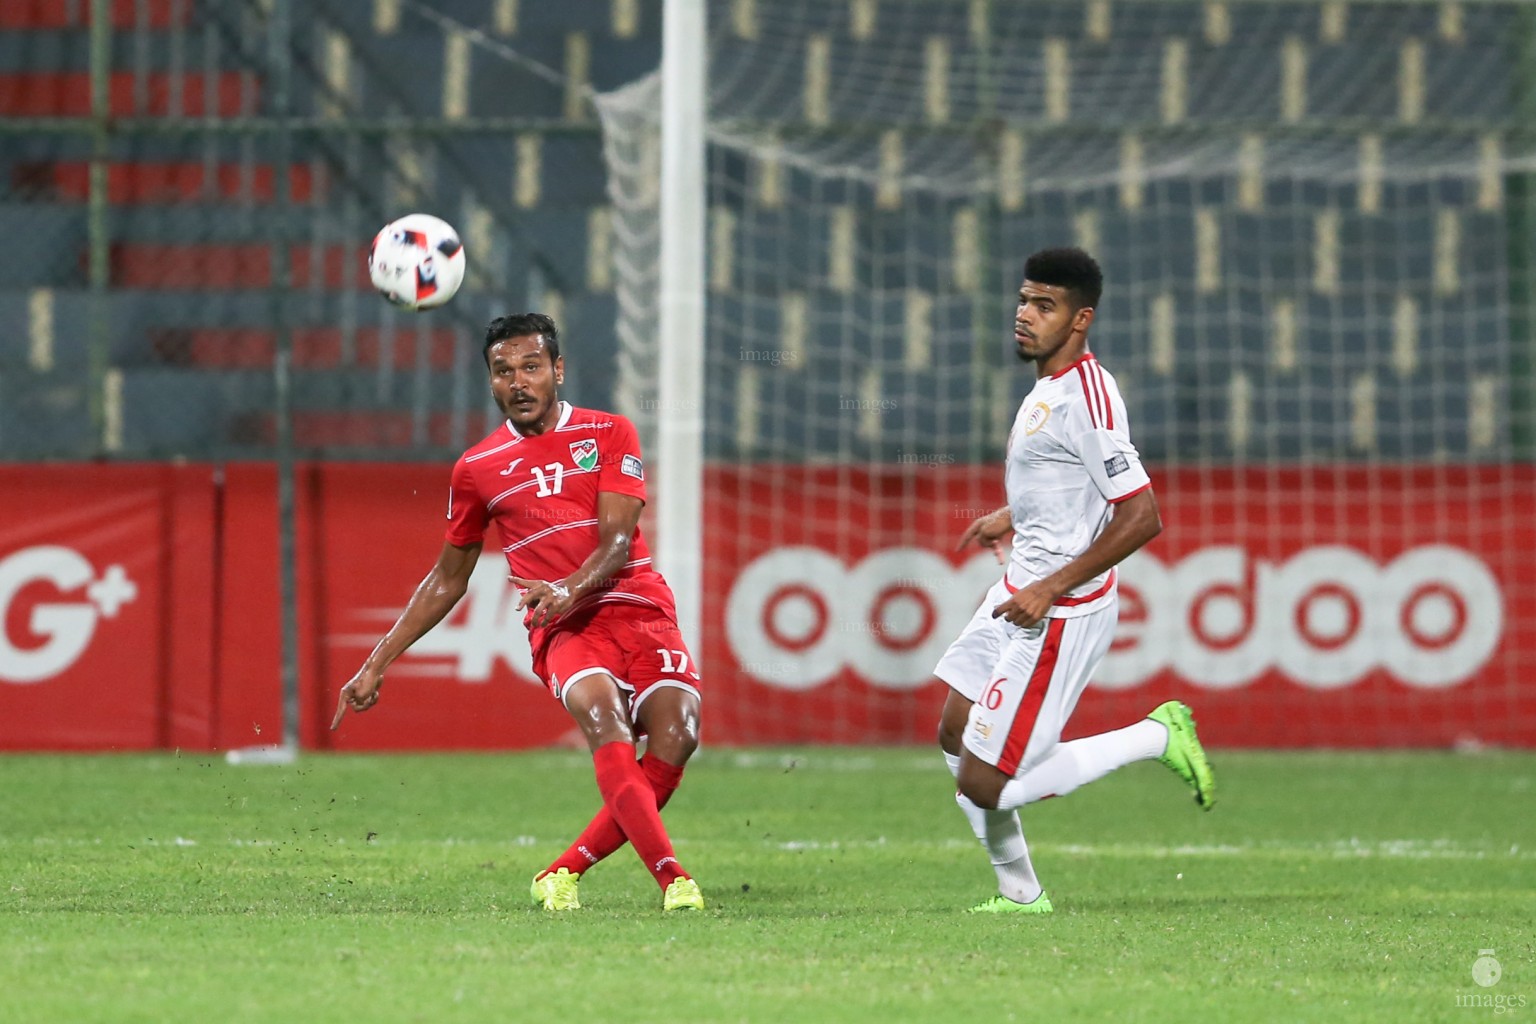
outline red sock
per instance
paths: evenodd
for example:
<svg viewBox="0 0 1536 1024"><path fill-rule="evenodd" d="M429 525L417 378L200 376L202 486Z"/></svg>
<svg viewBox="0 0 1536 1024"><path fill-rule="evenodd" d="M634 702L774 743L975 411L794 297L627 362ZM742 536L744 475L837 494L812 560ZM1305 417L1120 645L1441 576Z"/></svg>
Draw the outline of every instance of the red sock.
<svg viewBox="0 0 1536 1024"><path fill-rule="evenodd" d="M655 794L658 812L664 808L679 785L684 772L684 767L671 764L653 756L649 752L639 760L639 766Z"/></svg>
<svg viewBox="0 0 1536 1024"><path fill-rule="evenodd" d="M628 840L607 808L603 806L568 849L546 869L546 873L564 869L579 875L596 863L620 849ZM639 760L639 766L653 792L658 813L665 806L679 785L684 769L656 758L649 752Z"/></svg>
<svg viewBox="0 0 1536 1024"><path fill-rule="evenodd" d="M658 811L656 796L635 757L634 744L616 742L603 745L594 752L593 759L597 783L605 805L619 828L663 889L677 878L687 876L678 863Z"/></svg>

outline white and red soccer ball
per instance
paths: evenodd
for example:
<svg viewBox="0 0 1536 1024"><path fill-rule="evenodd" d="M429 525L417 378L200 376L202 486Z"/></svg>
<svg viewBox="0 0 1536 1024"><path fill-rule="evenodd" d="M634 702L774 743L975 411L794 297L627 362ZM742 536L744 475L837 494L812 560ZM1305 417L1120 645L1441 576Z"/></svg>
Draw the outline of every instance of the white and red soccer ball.
<svg viewBox="0 0 1536 1024"><path fill-rule="evenodd" d="M370 279L374 287L392 303L408 310L422 310L441 306L452 298L463 282L466 266L463 246L454 228L443 220L430 214L415 213L402 217L384 226L375 237L370 247L368 261Z"/></svg>

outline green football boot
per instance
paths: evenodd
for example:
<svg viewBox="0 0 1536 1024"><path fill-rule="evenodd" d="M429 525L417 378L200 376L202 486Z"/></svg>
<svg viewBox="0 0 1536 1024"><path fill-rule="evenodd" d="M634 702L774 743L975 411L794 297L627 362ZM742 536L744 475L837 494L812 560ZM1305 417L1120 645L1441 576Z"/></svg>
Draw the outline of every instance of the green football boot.
<svg viewBox="0 0 1536 1024"><path fill-rule="evenodd" d="M969 913L1010 913L1033 914L1048 914L1053 912L1053 907L1047 895L1043 891L1036 899L1028 903L1020 903L999 895L970 908Z"/></svg>
<svg viewBox="0 0 1536 1024"><path fill-rule="evenodd" d="M531 888L531 897L534 905L541 906L544 910L554 912L580 909L578 890L579 874L574 874L564 867L557 871L544 874L533 881Z"/></svg>
<svg viewBox="0 0 1536 1024"><path fill-rule="evenodd" d="M1193 791L1196 802L1202 809L1210 810L1215 804L1216 786L1213 771L1197 735L1194 719L1189 708L1180 701L1168 701L1157 707L1148 717L1165 725L1168 730L1167 750L1157 759L1185 781Z"/></svg>
<svg viewBox="0 0 1536 1024"><path fill-rule="evenodd" d="M678 877L665 888L663 910L667 912L686 909L704 910L704 901L699 886L692 878Z"/></svg>

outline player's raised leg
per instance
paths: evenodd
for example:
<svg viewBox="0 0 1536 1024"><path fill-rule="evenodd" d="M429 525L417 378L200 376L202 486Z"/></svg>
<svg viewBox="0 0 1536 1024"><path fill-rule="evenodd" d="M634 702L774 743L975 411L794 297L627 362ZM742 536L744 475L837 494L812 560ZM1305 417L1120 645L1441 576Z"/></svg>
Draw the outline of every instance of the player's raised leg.
<svg viewBox="0 0 1536 1024"><path fill-rule="evenodd" d="M1019 635L999 661L999 676L972 711L962 738L970 756L962 759L959 787L980 806L1008 810L1048 797L1063 795L1138 760L1158 759L1187 781L1204 807L1214 800L1214 779L1187 708L1175 701L1159 707L1147 718L1127 727L1065 743L1059 742L1060 733L1109 644L1116 618L1113 606L1078 618L1045 620L1040 629Z"/></svg>

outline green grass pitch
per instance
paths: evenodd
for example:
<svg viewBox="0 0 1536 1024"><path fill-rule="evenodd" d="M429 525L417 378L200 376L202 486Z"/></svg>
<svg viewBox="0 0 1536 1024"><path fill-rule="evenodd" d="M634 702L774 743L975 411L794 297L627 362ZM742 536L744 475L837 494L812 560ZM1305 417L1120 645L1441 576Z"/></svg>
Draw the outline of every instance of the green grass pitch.
<svg viewBox="0 0 1536 1024"><path fill-rule="evenodd" d="M528 881L577 831L598 802L585 754L306 757L293 767L232 767L211 756L0 757L0 1021L49 1022L719 1021L1300 1020L1515 1020L1536 1016L1536 754L1215 753L1221 802L1201 814L1180 782L1155 763L1135 765L1070 796L1026 808L1023 822L1056 913L1048 918L968 916L962 910L994 892L991 871L952 803L952 788L936 750L823 749L701 752L666 815L681 860L700 881L710 906L702 915L661 915L659 892L628 849L584 876L582 911L553 918L529 907ZM1504 974L1493 988L1473 984L1471 964L1492 948Z"/></svg>

